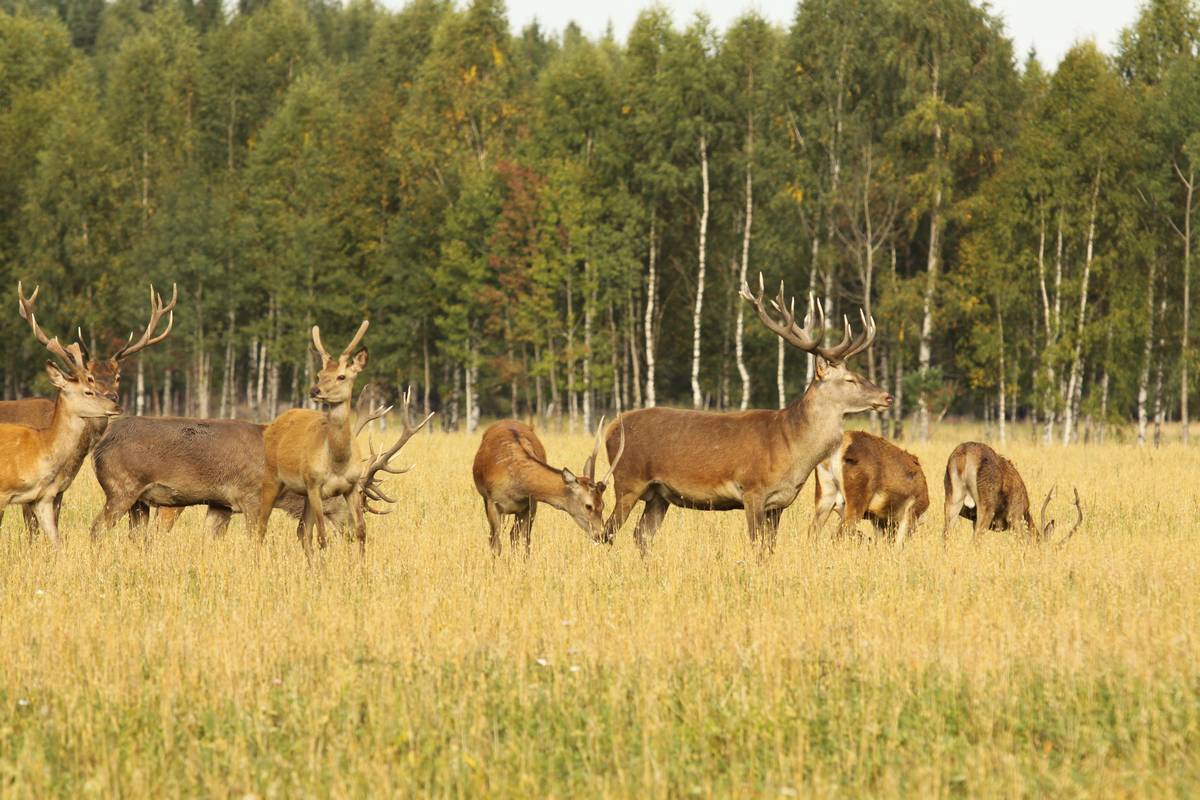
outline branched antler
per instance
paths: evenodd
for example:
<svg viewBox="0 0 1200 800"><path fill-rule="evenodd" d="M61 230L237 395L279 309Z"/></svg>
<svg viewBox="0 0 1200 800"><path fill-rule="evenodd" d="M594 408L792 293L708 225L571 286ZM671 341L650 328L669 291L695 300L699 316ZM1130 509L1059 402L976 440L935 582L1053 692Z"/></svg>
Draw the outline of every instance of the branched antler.
<svg viewBox="0 0 1200 800"><path fill-rule="evenodd" d="M177 303L178 297L177 285L173 284L172 300L164 305L160 294L155 291L152 284L149 291L151 310L150 319L143 333L137 341L133 341L133 333L130 333L126 344L113 355L113 359L121 360L137 353L146 347L163 341L169 334L173 327L173 311ZM166 327L161 334L153 335L163 316L167 316L168 322Z"/></svg>
<svg viewBox="0 0 1200 800"><path fill-rule="evenodd" d="M378 514L391 513L378 510L370 506L371 500L387 503L397 502L382 491L380 473L402 474L412 469L413 464L402 468L391 465L390 461L403 447L415 433L425 426L434 415L431 411L415 428L409 424L409 413L412 391L410 386L402 398L402 405L400 413L403 428L400 437L386 450L381 453L377 452L373 442L368 443L370 456L359 484L366 510L371 513Z"/></svg>
<svg viewBox="0 0 1200 800"><path fill-rule="evenodd" d="M39 342L45 346L49 352L61 360L78 377L82 377L87 371L87 360L83 353L81 345L77 342L65 347L60 342L57 337L48 336L37 321L34 309L37 297L40 291L40 286L36 287L28 298L24 295L22 282L18 281L19 312L21 317L28 322L33 333Z"/></svg>
<svg viewBox="0 0 1200 800"><path fill-rule="evenodd" d="M766 327L789 344L799 349L819 356L830 363L840 363L870 346L875 337L876 327L873 318L869 318L859 309L864 331L854 337L847 317L843 316L843 337L840 343L831 347L824 347L819 344L825 327L824 313L819 303L815 302L811 292L809 298L809 310L804 319L803 328L796 323L794 298L786 298L782 281L777 297L769 302L779 319L768 309L764 300L765 295L764 278L760 272L758 293L752 293L747 283L743 282L740 295L754 306L761 320Z"/></svg>

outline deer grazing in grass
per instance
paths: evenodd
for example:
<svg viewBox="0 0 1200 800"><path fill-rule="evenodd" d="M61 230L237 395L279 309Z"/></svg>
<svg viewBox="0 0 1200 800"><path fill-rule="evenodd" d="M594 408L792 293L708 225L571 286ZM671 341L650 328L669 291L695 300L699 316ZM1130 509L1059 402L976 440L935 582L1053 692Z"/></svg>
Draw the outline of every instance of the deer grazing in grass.
<svg viewBox="0 0 1200 800"><path fill-rule="evenodd" d="M121 362L148 346L158 343L168 336L173 326L173 311L177 302L177 288L173 287L172 301L164 305L161 297L150 287L151 317L142 336L135 342L130 334L129 341L107 358L95 360L83 343L81 334L76 342L64 350L70 360L66 362L71 376L101 396L119 396ZM0 422L39 428L49 428L56 409L56 401L43 398L29 398L20 400L0 402ZM74 478L88 454L105 433L109 424L107 415L86 418L85 434L79 439L75 450L62 469ZM18 286L19 312L39 342L49 348L51 340L37 321L34 308L41 287L36 287L27 298L19 281ZM25 505L25 524L32 535L38 526L32 506ZM155 333L164 315L168 317L167 325L160 335ZM62 498L60 494L54 501L54 515L57 520Z"/></svg>
<svg viewBox="0 0 1200 800"><path fill-rule="evenodd" d="M1045 519L1046 510L1054 493L1053 487L1043 502L1039 516L1039 524L1035 527L1026 486L1013 463L984 443L968 442L958 445L948 459L944 480L945 496L945 525L942 539L948 540L952 524L960 516L974 522L973 541L977 543L982 532L988 530L1006 531L1024 528L1029 535L1041 542L1052 542L1055 523ZM1074 526L1057 544L1063 544L1072 537L1084 519L1077 489L1073 500L1078 515Z"/></svg>
<svg viewBox="0 0 1200 800"><path fill-rule="evenodd" d="M48 426L37 428L9 423L0 424L0 515L8 504L31 505L39 525L54 546L60 545L56 509L64 492L71 484L79 468L78 454L82 443L90 433L88 420L122 414L115 392L99 393L94 384L78 376L86 372L84 356L78 343L65 348L54 337L45 343L48 350L71 368L65 369L47 361L46 370L52 384L59 390Z"/></svg>
<svg viewBox="0 0 1200 800"><path fill-rule="evenodd" d="M351 430L349 408L355 379L368 364L367 348L357 350L370 324L364 320L350 343L337 359L329 355L321 341L319 327L312 327L312 346L323 362L310 396L324 405L324 410L292 409L278 416L264 431L265 469L262 482L257 525L260 541L265 535L270 513L280 493L286 490L302 495L305 500L299 535L306 557L311 559L313 527L317 529L318 545L323 548L327 545L325 501L340 496L347 502L361 553L365 553L365 515L370 509L369 500L392 502L378 487L376 480L380 472L399 474L408 470L391 466L390 460L418 430L428 422L432 413L414 428L408 425L406 394L404 431L392 447L382 453L375 453L373 447L365 461Z"/></svg>
<svg viewBox="0 0 1200 800"><path fill-rule="evenodd" d="M494 423L485 430L473 463L474 483L483 500L490 531L490 546L497 556L501 551L501 533L505 515L515 515L509 542L514 548L519 539L523 539L527 554L530 547L532 526L539 501L565 512L596 542L604 541L603 499L606 483L621 460L624 446L623 434L608 471L598 482L595 478L595 469L601 445L603 422L601 417L593 451L586 461L581 475L576 475L567 468L556 468L547 463L545 448L530 426L515 420L504 420Z"/></svg>
<svg viewBox="0 0 1200 800"><path fill-rule="evenodd" d="M765 305L762 274L756 295L743 283L741 296L753 305L764 325L791 346L816 356L815 378L805 393L782 410L756 410L725 413L657 407L626 412L609 426L605 439L610 456L616 451L618 427L624 426L628 436L628 452L614 472L615 507L606 525L605 539L610 543L639 499L646 504L635 530L635 540L644 554L670 505L699 510L745 510L750 540L762 537L765 550L773 550L781 513L793 502L809 474L841 441L843 415L890 407L892 395L845 366L846 360L869 347L875 336L875 322L862 316L863 331L852 337L848 320L843 319L843 341L831 347L821 346L825 320L819 306L811 302L803 328L796 323L794 303L786 300L782 286L770 309Z"/></svg>
<svg viewBox="0 0 1200 800"><path fill-rule="evenodd" d="M900 547L929 505L928 489L924 473L917 458L888 441L865 431L847 431L833 454L817 466L815 486L815 511L810 534L815 535L823 526L832 510L837 509L841 517L840 532L844 534L856 530L859 521L865 517L873 523L877 534L894 531L896 546Z"/></svg>

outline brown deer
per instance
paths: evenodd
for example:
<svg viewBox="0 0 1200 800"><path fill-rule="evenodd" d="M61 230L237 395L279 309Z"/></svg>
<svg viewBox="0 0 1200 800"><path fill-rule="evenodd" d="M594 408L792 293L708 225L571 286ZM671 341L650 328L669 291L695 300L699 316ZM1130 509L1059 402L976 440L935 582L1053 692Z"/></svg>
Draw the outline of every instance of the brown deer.
<svg viewBox="0 0 1200 800"><path fill-rule="evenodd" d="M804 394L784 409L721 413L656 407L627 412L610 424L605 438L610 457L616 448L619 423L628 431L628 452L614 473L615 506L606 526L606 540L611 542L638 500L645 501L645 508L635 530L635 539L643 554L671 505L700 510L744 510L751 541L762 535L764 548L773 550L781 513L793 502L809 474L841 441L843 415L890 407L892 395L846 367L844 361L869 347L875 336L875 321L863 318L864 331L852 337L848 320L843 319L844 338L831 348L820 344L825 322L819 306L806 316L804 328L796 324L794 304L786 301L782 286L770 312L764 303L762 274L756 296L744 283L740 295L753 304L763 324L790 345L817 357L815 378Z"/></svg>
<svg viewBox="0 0 1200 800"><path fill-rule="evenodd" d="M157 533L170 532L183 508L195 505L207 506L206 524L212 536L224 535L233 513L243 513L250 529L257 524L266 465L263 435L268 426L244 421L159 417L135 417L116 420L94 451L95 474L106 496L105 506L92 525L93 537L112 526L128 512L132 529L148 523L150 506L158 509ZM352 516L344 497L333 498L325 505L326 521L338 529L348 529ZM305 500L302 494L286 491L279 494L274 507L299 520L303 514ZM392 407L380 408L369 414L360 402L354 434L355 438L370 422L385 415ZM409 395L405 394L402 418L408 420ZM374 482L378 469L368 479Z"/></svg>
<svg viewBox="0 0 1200 800"><path fill-rule="evenodd" d="M0 461L0 514L9 503L31 506L38 522L53 545L60 545L55 504L72 482L78 469L77 456L81 441L89 435L88 419L112 416L122 413L115 392L99 394L92 384L71 375L76 369L65 370L48 361L46 368L51 382L59 391L49 425L41 428L0 422L0 451L5 455ZM47 348L66 363L83 364L84 358L77 344L64 349L55 338L47 342Z"/></svg>
<svg viewBox="0 0 1200 800"><path fill-rule="evenodd" d="M567 467L557 468L547 463L545 449L532 427L516 420L504 420L494 423L485 430L473 463L474 483L483 500L490 531L490 546L497 556L501 551L501 533L506 515L516 515L510 534L510 544L515 547L518 539L523 539L527 554L530 547L532 526L539 501L569 514L579 527L597 542L604 542L603 496L607 481L622 458L624 435L606 473L598 482L595 478L595 468L601 445L603 422L601 417L593 451L585 462L582 475L575 475Z"/></svg>
<svg viewBox="0 0 1200 800"><path fill-rule="evenodd" d="M95 360L82 342L82 335L70 348L70 372L75 379L89 386L99 395L119 395L121 362L148 346L161 342L168 336L173 326L173 311L177 302L177 287L173 287L172 301L164 305L160 296L150 287L151 320L140 338L134 343L131 335L124 345L107 358ZM56 406L56 401L43 398L30 398L21 400L0 402L0 423L9 423L44 429L50 425ZM108 416L89 417L85 423L85 435L79 439L76 450L63 468L73 476L78 473L87 454L102 437L109 426ZM27 322L38 341L48 347L51 340L37 321L34 308L40 290L37 286L27 298L19 281L18 290L20 316ZM25 506L25 523L32 534L38 523L31 507ZM169 318L166 327L160 335L154 333L164 315ZM57 521L62 496L55 499L54 514Z"/></svg>
<svg viewBox="0 0 1200 800"><path fill-rule="evenodd" d="M846 431L840 445L829 458L819 464L816 469L814 516L810 532L814 536L823 526L835 507L841 516L841 534L855 530L860 520L865 517L872 522L878 534L894 530L897 548L902 546L909 532L930 505L925 475L917 458L888 441L865 431Z"/></svg>
<svg viewBox="0 0 1200 800"><path fill-rule="evenodd" d="M986 444L967 442L957 446L948 459L944 480L945 498L945 521L943 540L948 540L952 524L960 516L974 522L973 541L977 543L984 530L1006 531L1023 528L1028 534L1040 541L1048 542L1052 539L1055 523L1045 521L1045 514L1054 492L1052 487L1041 507L1039 525L1035 527L1026 486L1014 464ZM1071 530L1058 543L1063 544L1072 537L1084 518L1076 489L1073 496L1078 518Z"/></svg>
<svg viewBox="0 0 1200 800"><path fill-rule="evenodd" d="M407 425L400 439L386 452L372 455L365 463L350 427L349 408L355 379L368 363L367 348L357 350L370 324L364 320L350 343L337 359L332 358L321 343L319 327L312 327L312 346L323 362L310 395L325 406L325 410L293 409L280 414L264 431L265 470L259 507L258 528L260 541L264 538L270 513L280 492L286 490L305 495L305 502L300 537L306 556L311 559L313 527L317 528L318 544L326 547L325 499L341 496L348 502L361 552L365 554L365 515L370 500L391 501L371 483L379 472L401 473L407 470L391 467L387 462L433 415L428 416L414 429Z"/></svg>

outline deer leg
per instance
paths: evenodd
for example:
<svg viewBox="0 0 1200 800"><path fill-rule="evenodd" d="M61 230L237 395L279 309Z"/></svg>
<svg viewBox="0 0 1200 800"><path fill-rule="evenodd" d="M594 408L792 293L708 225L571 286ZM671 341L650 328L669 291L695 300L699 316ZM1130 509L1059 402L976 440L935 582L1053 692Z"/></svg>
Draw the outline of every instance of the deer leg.
<svg viewBox="0 0 1200 800"><path fill-rule="evenodd" d="M644 557L653 538L661 524L669 507L668 500L656 493L645 501L645 506L642 514L635 528L634 537L641 553Z"/></svg>
<svg viewBox="0 0 1200 800"><path fill-rule="evenodd" d="M525 511L517 515L512 531L512 542L515 547L518 535L523 540L526 558L528 557L531 547L531 534L533 521L536 514L537 502L531 499Z"/></svg>
<svg viewBox="0 0 1200 800"><path fill-rule="evenodd" d="M314 484L307 487L307 499L306 510L311 513L311 523L307 516L305 522L307 530L306 539L309 550L311 551L312 528L315 523L318 545L322 550L327 546L326 523L324 513L324 504L320 486Z"/></svg>
<svg viewBox="0 0 1200 800"><path fill-rule="evenodd" d="M232 514L232 509L215 506L208 506L206 513L205 521L210 537L215 539L223 537L229 526ZM168 524L173 525L177 515L168 518Z"/></svg>
<svg viewBox="0 0 1200 800"><path fill-rule="evenodd" d="M859 524L865 513L865 498L862 498L862 493L855 493L857 497L852 497L848 494L846 498L841 523L839 527L839 538L843 537L850 533L857 534Z"/></svg>
<svg viewBox="0 0 1200 800"><path fill-rule="evenodd" d="M836 493L825 493L823 492L818 500L814 509L814 515L809 528L809 538L814 540L825 525L829 516L833 511L837 505L837 497Z"/></svg>
<svg viewBox="0 0 1200 800"><path fill-rule="evenodd" d="M156 523L156 535L168 534L172 531L185 509L180 507L167 507L161 506L157 508Z"/></svg>
<svg viewBox="0 0 1200 800"><path fill-rule="evenodd" d="M625 522L633 508L640 499L646 488L645 484L633 492L629 487L614 483L614 493L616 500L613 510L605 524L604 533L605 542L612 545L616 534Z"/></svg>
<svg viewBox="0 0 1200 800"><path fill-rule="evenodd" d="M31 543L39 529L38 522L34 510L33 505L29 504L22 505L22 514L26 530L30 539Z"/></svg>
<svg viewBox="0 0 1200 800"><path fill-rule="evenodd" d="M495 504L491 501L485 498L484 503L485 514L489 525L489 543L494 555L499 557L502 549L500 536L503 524L503 518Z"/></svg>
<svg viewBox="0 0 1200 800"><path fill-rule="evenodd" d="M762 498L759 494L751 492L745 492L742 501L746 518L748 535L751 543L756 543L758 538L759 530L763 523L764 511Z"/></svg>
<svg viewBox="0 0 1200 800"><path fill-rule="evenodd" d="M943 545L948 542L952 526L961 514L967 496L960 483L952 482L951 490L947 493L944 508L945 519L943 533Z"/></svg>
<svg viewBox="0 0 1200 800"><path fill-rule="evenodd" d="M898 525L896 527L895 545L897 549L902 548L906 539L910 529L914 524L914 513L915 499L909 498L905 503L900 512Z"/></svg>
<svg viewBox="0 0 1200 800"><path fill-rule="evenodd" d="M131 535L138 531L147 528L150 515L150 509L148 505L140 501L135 503L128 509L129 531Z"/></svg>
<svg viewBox="0 0 1200 800"><path fill-rule="evenodd" d="M61 542L54 515L53 498L45 498L38 501L34 506L34 512L42 529L55 547L61 547Z"/></svg>
<svg viewBox="0 0 1200 800"><path fill-rule="evenodd" d="M107 496L105 506L93 521L90 529L91 539L96 540L102 532L107 532L117 523L122 516L129 512L137 500L136 496L121 495L115 493Z"/></svg>
<svg viewBox="0 0 1200 800"><path fill-rule="evenodd" d="M972 538L973 545L978 543L982 534L990 528L994 518L995 512L994 506L990 505L979 504L976 509L977 516Z"/></svg>
<svg viewBox="0 0 1200 800"><path fill-rule="evenodd" d="M354 489L346 499L353 517L356 538L359 545L360 555L365 557L366 530L365 517L365 502L358 489ZM322 525L326 521L322 518Z"/></svg>
<svg viewBox="0 0 1200 800"><path fill-rule="evenodd" d="M265 539L270 515L278 496L282 489L282 485L276 479L270 478L262 484L259 509L257 519L253 521L258 535L258 539L261 544ZM250 525L252 521L247 516L247 524ZM305 525L302 520L301 525Z"/></svg>
<svg viewBox="0 0 1200 800"><path fill-rule="evenodd" d="M768 511L764 513L762 526L767 546L768 552L774 553L776 541L783 508L779 508Z"/></svg>

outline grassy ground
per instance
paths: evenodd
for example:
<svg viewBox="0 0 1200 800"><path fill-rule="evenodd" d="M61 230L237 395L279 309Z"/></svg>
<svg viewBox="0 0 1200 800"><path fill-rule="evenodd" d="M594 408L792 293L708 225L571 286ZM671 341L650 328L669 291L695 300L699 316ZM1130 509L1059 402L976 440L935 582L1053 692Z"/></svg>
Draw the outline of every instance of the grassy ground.
<svg viewBox="0 0 1200 800"><path fill-rule="evenodd" d="M544 508L535 527L533 555L492 558L469 470L476 437L421 434L405 451L418 468L390 484L402 501L395 516L371 519L367 558L339 539L311 569L283 518L260 552L237 520L225 540L206 540L198 512L190 511L170 536L148 541L120 532L92 547L85 531L102 498L90 474L81 474L64 507L67 547L56 554L42 540L30 548L10 512L0 537L0 795L257 796L428 794L443 796L1014 796L1193 796L1200 791L1200 552L1195 484L1200 451L1171 447L1153 451L1130 447L1008 448L1037 498L1058 482L1057 516L1071 520L1063 488L1078 485L1088 519L1066 549L1040 548L997 533L972 548L964 521L948 550L940 542L943 463L962 430L916 450L926 468L933 504L909 548L806 541L812 487L784 516L778 553L762 565L745 539L742 515L672 510L646 561L636 554L629 522L614 548L591 545L564 515ZM551 461L578 467L589 447L585 436L546 435Z"/></svg>

